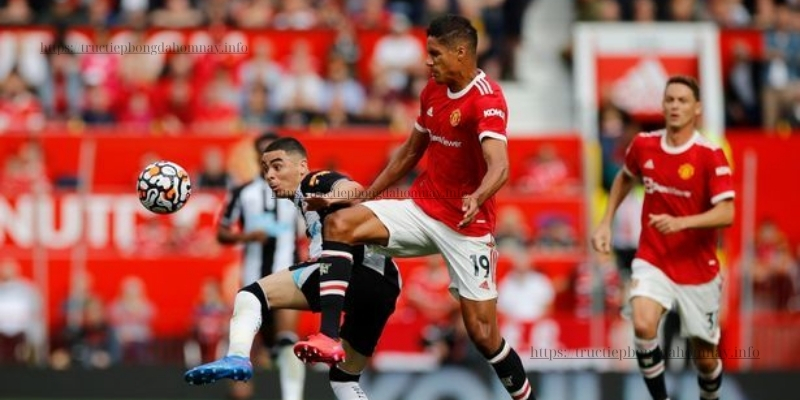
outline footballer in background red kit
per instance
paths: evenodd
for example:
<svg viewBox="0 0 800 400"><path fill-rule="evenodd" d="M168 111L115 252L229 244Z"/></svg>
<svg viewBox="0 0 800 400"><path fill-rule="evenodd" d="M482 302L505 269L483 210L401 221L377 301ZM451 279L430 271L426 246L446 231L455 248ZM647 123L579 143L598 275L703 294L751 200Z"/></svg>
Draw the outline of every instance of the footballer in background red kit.
<svg viewBox="0 0 800 400"><path fill-rule="evenodd" d="M691 358L697 367L700 399L718 400L722 381L722 364L717 349L721 333L718 320L721 302L722 278L716 253L718 230L732 224L734 215L732 171L722 150L700 134L694 127L702 111L699 86L694 78L676 75L667 81L663 98L663 111L667 126L664 130L638 134L627 149L624 168L617 175L612 185L605 214L592 237L592 246L599 252L609 254L611 249L611 222L617 209L638 180L645 187L639 246L633 262L629 300L630 308L624 312L633 322L637 359L648 390L654 400L669 400L664 376L665 359L657 337L660 322L667 309L676 311L681 321L681 336L691 339Z"/></svg>
<svg viewBox="0 0 800 400"><path fill-rule="evenodd" d="M636 179L641 179L645 189L645 197L643 207L643 221L639 248L636 257L657 266L671 279L678 284L700 284L710 282L719 272L719 262L716 255L718 240L718 231L714 229L693 229L683 230L667 235L662 235L655 226L649 224L648 216L663 214L678 216L700 214L717 203L734 198L732 172L723 150L712 143L698 132L694 132L690 140L680 147L670 147L666 140L666 132L662 130L650 133L641 133L632 142L627 151L623 171Z"/></svg>

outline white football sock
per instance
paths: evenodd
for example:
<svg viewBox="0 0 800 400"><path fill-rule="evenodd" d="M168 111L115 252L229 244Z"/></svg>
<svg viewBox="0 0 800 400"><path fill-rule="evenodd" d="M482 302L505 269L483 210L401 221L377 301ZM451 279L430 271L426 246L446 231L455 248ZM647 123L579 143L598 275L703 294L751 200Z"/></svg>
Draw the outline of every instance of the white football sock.
<svg viewBox="0 0 800 400"><path fill-rule="evenodd" d="M303 396L303 392L306 370L305 364L293 354L293 346L282 346L278 352L277 361L281 386L282 400L302 400Z"/></svg>
<svg viewBox="0 0 800 400"><path fill-rule="evenodd" d="M360 386L358 382L339 382L331 381L331 386L335 395L338 400L368 400L367 396Z"/></svg>
<svg viewBox="0 0 800 400"><path fill-rule="evenodd" d="M251 350L255 336L258 332L262 322L262 314L261 305L258 298L252 293L245 291L241 291L236 294L234 305L234 310L230 322L229 343L228 356L239 356L250 358Z"/></svg>

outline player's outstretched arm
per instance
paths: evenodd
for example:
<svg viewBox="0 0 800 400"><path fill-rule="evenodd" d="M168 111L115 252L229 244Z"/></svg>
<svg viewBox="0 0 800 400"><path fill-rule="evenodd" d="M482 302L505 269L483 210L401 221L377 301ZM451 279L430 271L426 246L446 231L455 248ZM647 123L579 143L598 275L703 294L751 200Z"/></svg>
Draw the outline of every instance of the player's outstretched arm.
<svg viewBox="0 0 800 400"><path fill-rule="evenodd" d="M592 237L592 244L595 250L602 253L609 253L611 249L611 224L615 213L619 206L632 189L635 182L633 177L623 170L619 171L612 184L605 212L597 228Z"/></svg>
<svg viewBox="0 0 800 400"><path fill-rule="evenodd" d="M420 131L414 128L411 134L408 138L393 156L385 168L381 172L371 185L365 192L362 200L368 200L374 198L408 174L418 163L426 151L430 138L428 133Z"/></svg>

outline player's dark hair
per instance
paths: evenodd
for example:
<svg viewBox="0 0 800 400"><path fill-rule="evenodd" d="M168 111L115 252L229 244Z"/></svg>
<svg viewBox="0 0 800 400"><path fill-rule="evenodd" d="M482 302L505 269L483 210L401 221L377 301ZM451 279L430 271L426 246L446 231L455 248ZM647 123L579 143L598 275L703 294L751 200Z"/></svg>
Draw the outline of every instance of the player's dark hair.
<svg viewBox="0 0 800 400"><path fill-rule="evenodd" d="M445 46L451 48L459 44L466 44L468 49L475 55L477 51L478 38L477 31L468 19L461 16L449 14L435 19L431 22L427 30L427 36L435 38Z"/></svg>
<svg viewBox="0 0 800 400"><path fill-rule="evenodd" d="M256 138L254 142L255 150L260 154L264 152L266 148L268 143L278 139L281 137L277 133L270 131L268 131L263 133Z"/></svg>
<svg viewBox="0 0 800 400"><path fill-rule="evenodd" d="M688 87L692 92L696 100L701 101L700 88L698 81L694 78L690 76L680 75L676 75L669 78L665 86L667 87L672 84L681 84Z"/></svg>
<svg viewBox="0 0 800 400"><path fill-rule="evenodd" d="M300 154L303 158L307 158L307 152L303 145L297 139L290 137L282 137L272 142L264 151L265 153L267 152L278 151L282 150L289 154Z"/></svg>

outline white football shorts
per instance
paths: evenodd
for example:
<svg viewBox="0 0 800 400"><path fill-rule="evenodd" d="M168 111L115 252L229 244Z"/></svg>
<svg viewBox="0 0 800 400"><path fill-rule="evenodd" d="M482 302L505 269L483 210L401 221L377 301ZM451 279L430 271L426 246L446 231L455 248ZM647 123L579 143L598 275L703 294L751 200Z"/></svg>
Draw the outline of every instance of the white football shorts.
<svg viewBox="0 0 800 400"><path fill-rule="evenodd" d="M445 260L451 280L450 289L455 296L477 301L491 300L497 298L496 275L497 253L494 238L491 234L479 237L466 236L456 232L443 223L436 220L426 214L410 199L397 200L393 199L384 199L360 203L373 211L389 231L388 245L384 247L375 246L374 250L396 258L408 258L441 254Z"/></svg>
<svg viewBox="0 0 800 400"><path fill-rule="evenodd" d="M644 260L637 258L632 263L631 289L629 295L629 300L639 296L650 298L661 304L667 310L675 309L680 317L681 325L681 336L698 338L712 344L718 344L720 339L719 315L722 290L722 276L718 274L713 280L702 284L677 284L660 269ZM625 317L630 318L630 308L626 307Z"/></svg>

